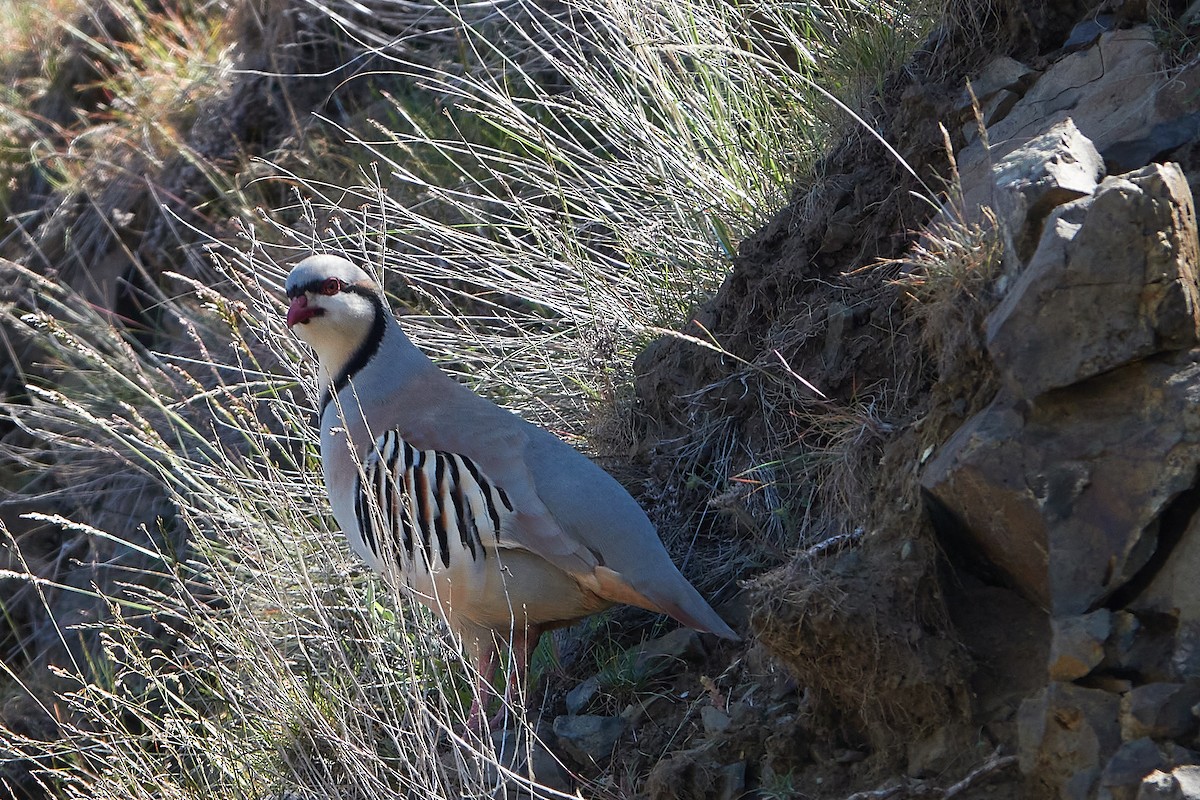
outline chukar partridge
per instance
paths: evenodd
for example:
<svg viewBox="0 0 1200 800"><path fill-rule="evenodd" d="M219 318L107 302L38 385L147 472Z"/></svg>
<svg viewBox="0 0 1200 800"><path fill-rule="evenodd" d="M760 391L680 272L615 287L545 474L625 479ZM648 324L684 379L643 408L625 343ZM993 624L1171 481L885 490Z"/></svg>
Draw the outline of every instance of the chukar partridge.
<svg viewBox="0 0 1200 800"><path fill-rule="evenodd" d="M386 305L381 289L366 272L342 257L318 254L300 261L287 278L287 325L313 348L319 361L321 462L332 510L355 552L380 574L442 617L477 661L479 686L467 723L478 727L502 646L510 646L515 659L514 682L522 680L529 657L543 631L565 625L619 602L666 614L691 628L729 639L739 638L676 569L644 511L612 477L557 437L478 396L440 370L412 344Z"/></svg>

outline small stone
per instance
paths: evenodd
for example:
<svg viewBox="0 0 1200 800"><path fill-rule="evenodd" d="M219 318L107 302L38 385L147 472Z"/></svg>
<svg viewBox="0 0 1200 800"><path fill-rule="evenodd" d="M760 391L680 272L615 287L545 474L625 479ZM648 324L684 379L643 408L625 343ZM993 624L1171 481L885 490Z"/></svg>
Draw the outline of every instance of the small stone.
<svg viewBox="0 0 1200 800"><path fill-rule="evenodd" d="M839 363L843 348L844 332L848 321L852 320L853 314L849 307L835 301L828 306L826 313L827 323L823 353L823 361L827 369L831 369Z"/></svg>
<svg viewBox="0 0 1200 800"><path fill-rule="evenodd" d="M1172 775L1176 780L1180 788L1181 794L1187 800L1200 800L1200 766L1192 765L1178 767L1172 771Z"/></svg>
<svg viewBox="0 0 1200 800"><path fill-rule="evenodd" d="M981 109L981 114L985 127L990 127L1005 118L1020 99L1016 93L1006 90L1002 90L993 95Z"/></svg>
<svg viewBox="0 0 1200 800"><path fill-rule="evenodd" d="M1024 262L1030 258L1041 237L1044 224L1051 211L1062 205L1094 193L1105 173L1104 162L1092 141L1079 132L1072 120L1068 118L1011 153L993 167L996 210L1011 237L1017 258Z"/></svg>
<svg viewBox="0 0 1200 800"><path fill-rule="evenodd" d="M1159 739L1177 739L1197 731L1198 722L1191 709L1200 701L1200 686L1170 683L1150 683L1135 688L1122 698L1120 716L1122 737L1127 740L1148 737Z"/></svg>
<svg viewBox="0 0 1200 800"><path fill-rule="evenodd" d="M689 628L680 627L656 639L646 642L640 646L641 654L638 660L644 660L652 658L671 659L681 662L702 660L707 653L700 633Z"/></svg>
<svg viewBox="0 0 1200 800"><path fill-rule="evenodd" d="M723 733L731 726L732 721L729 715L712 705L706 705L701 708L700 716L706 735L711 736Z"/></svg>
<svg viewBox="0 0 1200 800"><path fill-rule="evenodd" d="M839 750L834 753L834 762L840 764L845 764L858 763L866 759L866 753L860 750L847 749Z"/></svg>
<svg viewBox="0 0 1200 800"><path fill-rule="evenodd" d="M573 715L577 715L587 707L599 692L600 685L599 676L593 675L582 682L568 692L565 698L565 702L568 712Z"/></svg>
<svg viewBox="0 0 1200 800"><path fill-rule="evenodd" d="M1200 800L1200 767L1192 766L1176 767L1172 772L1155 771L1143 781L1137 795L1137 800Z"/></svg>
<svg viewBox="0 0 1200 800"><path fill-rule="evenodd" d="M1170 767L1175 767L1191 765L1200 765L1200 753L1174 742L1168 741L1159 745ZM1195 715L1195 708L1193 712Z"/></svg>
<svg viewBox="0 0 1200 800"><path fill-rule="evenodd" d="M492 741L498 762L511 772L561 793L571 793L574 789L574 782L569 772L555 755L547 749L540 736L530 741L525 731L506 730L493 732ZM542 795L530 791L518 781L504 780L506 793L498 796L516 800Z"/></svg>
<svg viewBox="0 0 1200 800"><path fill-rule="evenodd" d="M1185 144L1195 139L1200 132L1200 112L1194 112L1156 124L1146 135L1136 139L1117 142L1104 149L1102 156L1110 174L1119 174L1138 169L1155 161L1161 161L1170 153Z"/></svg>
<svg viewBox="0 0 1200 800"><path fill-rule="evenodd" d="M1133 687L1133 681L1129 679L1106 674L1090 675L1087 681L1088 686L1106 691L1112 694L1121 695L1130 691Z"/></svg>
<svg viewBox="0 0 1200 800"><path fill-rule="evenodd" d="M1135 800L1144 779L1155 771L1169 766L1165 757L1154 741L1148 738L1140 738L1123 744L1109 760L1101 776L1101 787L1108 790L1113 800Z"/></svg>
<svg viewBox="0 0 1200 800"><path fill-rule="evenodd" d="M746 763L742 761L727 765L720 770L717 781L718 789L716 796L717 800L737 800L745 795L746 781Z"/></svg>
<svg viewBox="0 0 1200 800"><path fill-rule="evenodd" d="M1049 676L1052 680L1071 681L1088 675L1104 659L1104 646L1111 633L1111 612L1105 608L1088 614L1056 618L1051 621L1052 633L1051 650L1049 660Z"/></svg>
<svg viewBox="0 0 1200 800"><path fill-rule="evenodd" d="M962 90L956 109L961 113L971 109L971 92L981 104L985 104L988 99L998 93L1007 91L1018 98L1040 73L1007 56L1000 56L989 63L975 78L971 79L971 91Z"/></svg>
<svg viewBox="0 0 1200 800"><path fill-rule="evenodd" d="M1002 120L1009 113L1019 100L1020 96L1010 90L1000 90L983 102L980 108L980 117L985 129ZM963 138L969 145L979 134L979 127L980 121L972 115L963 127Z"/></svg>
<svg viewBox="0 0 1200 800"><path fill-rule="evenodd" d="M586 765L603 763L611 757L614 747L629 725L622 717L611 717L590 715L563 716L556 717L553 726L553 730L564 750L579 763Z"/></svg>
<svg viewBox="0 0 1200 800"><path fill-rule="evenodd" d="M1101 14L1083 21L1075 25L1063 47L1064 51L1071 52L1081 50L1092 46L1100 39L1101 35L1115 26L1115 21L1113 15Z"/></svg>
<svg viewBox="0 0 1200 800"><path fill-rule="evenodd" d="M1103 691L1081 687L1071 683L1051 682L1044 689L1022 702L1018 713L1019 767L1030 783L1031 797L1094 797L1099 787L1102 769L1121 744L1117 720L1119 698Z"/></svg>
<svg viewBox="0 0 1200 800"><path fill-rule="evenodd" d="M1177 628L1173 652L1171 656L1171 666L1175 679L1189 681L1200 681L1200 622L1190 615L1183 617L1183 609L1181 609L1181 618ZM1195 592L1186 599L1191 600Z"/></svg>
<svg viewBox="0 0 1200 800"><path fill-rule="evenodd" d="M563 793L571 793L574 789L574 782L570 773L558 758L541 744L536 744L530 754L529 761L531 769L531 776L537 783Z"/></svg>
<svg viewBox="0 0 1200 800"><path fill-rule="evenodd" d="M858 212L850 205L837 211L830 218L820 248L820 252L831 253L839 251L853 241L858 233L859 228L857 216Z"/></svg>
<svg viewBox="0 0 1200 800"><path fill-rule="evenodd" d="M909 776L915 778L923 778L941 774L945 770L952 760L961 755L960 744L970 736L970 731L955 725L938 726L930 735L915 739L908 743L906 751L906 771Z"/></svg>
<svg viewBox="0 0 1200 800"><path fill-rule="evenodd" d="M1112 613L1110 638L1106 641L1106 659L1111 667L1127 670L1133 662L1133 655L1141 625L1136 615L1126 611L1117 611Z"/></svg>
<svg viewBox="0 0 1200 800"><path fill-rule="evenodd" d="M1156 770L1143 780L1136 796L1137 800L1170 800L1174 798L1179 798L1177 780L1169 773Z"/></svg>

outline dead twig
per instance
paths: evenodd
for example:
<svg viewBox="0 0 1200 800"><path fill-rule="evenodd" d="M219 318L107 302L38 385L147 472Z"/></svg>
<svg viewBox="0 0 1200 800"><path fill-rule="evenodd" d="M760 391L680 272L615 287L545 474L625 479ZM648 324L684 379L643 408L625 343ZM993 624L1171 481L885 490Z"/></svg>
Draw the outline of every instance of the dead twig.
<svg viewBox="0 0 1200 800"><path fill-rule="evenodd" d="M910 780L874 789L857 792L849 796L846 800L890 800L894 798L932 798L936 800L948 800L963 793L983 779L1016 764L1019 760L1015 755L1001 756L999 748L982 764L978 766L957 782L945 788L931 785L924 781Z"/></svg>

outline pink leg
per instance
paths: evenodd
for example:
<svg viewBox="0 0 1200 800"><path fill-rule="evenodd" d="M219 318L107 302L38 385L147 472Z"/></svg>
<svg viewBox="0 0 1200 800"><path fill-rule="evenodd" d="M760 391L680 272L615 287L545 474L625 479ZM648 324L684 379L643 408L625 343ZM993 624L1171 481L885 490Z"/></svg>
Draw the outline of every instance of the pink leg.
<svg viewBox="0 0 1200 800"><path fill-rule="evenodd" d="M532 655L538 644L542 631L539 626L530 626L515 631L510 648L514 661L510 668L504 696L504 701L498 711L489 721L489 729L496 730L502 728L506 719L508 708L513 706L515 700L522 697L527 690L526 679L529 665Z"/></svg>
<svg viewBox="0 0 1200 800"><path fill-rule="evenodd" d="M479 650L477 658L477 679L475 697L470 707L466 723L467 730L482 733L486 731L483 727L484 709L493 692L492 683L498 663L498 654L494 645L490 643L486 644L481 641L478 646Z"/></svg>

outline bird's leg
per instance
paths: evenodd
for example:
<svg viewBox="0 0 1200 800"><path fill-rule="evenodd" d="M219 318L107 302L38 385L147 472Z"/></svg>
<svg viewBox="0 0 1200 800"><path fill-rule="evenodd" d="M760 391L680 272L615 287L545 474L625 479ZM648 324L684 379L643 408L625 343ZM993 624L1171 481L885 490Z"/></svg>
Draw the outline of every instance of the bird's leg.
<svg viewBox="0 0 1200 800"><path fill-rule="evenodd" d="M483 726L484 710L487 702L494 693L492 682L498 665L499 657L497 649L489 636L486 641L478 641L476 658L477 678L475 695L469 710L466 725L467 730L485 734L486 730Z"/></svg>
<svg viewBox="0 0 1200 800"><path fill-rule="evenodd" d="M503 727L509 708L520 708L522 715L525 713L528 688L526 681L529 665L542 633L542 627L535 625L530 625L515 630L510 645L512 662L508 671L508 679L501 707L489 722L490 729L497 730Z"/></svg>

